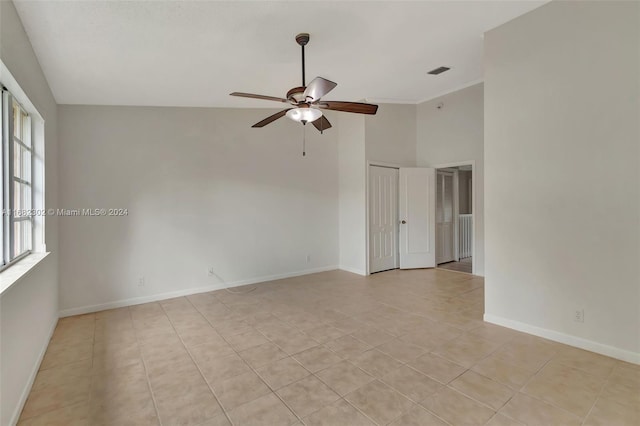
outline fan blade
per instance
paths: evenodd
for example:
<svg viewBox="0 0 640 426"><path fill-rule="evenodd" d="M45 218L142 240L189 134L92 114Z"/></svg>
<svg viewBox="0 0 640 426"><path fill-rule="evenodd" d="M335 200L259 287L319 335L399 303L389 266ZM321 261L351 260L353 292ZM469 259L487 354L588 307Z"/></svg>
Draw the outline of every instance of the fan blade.
<svg viewBox="0 0 640 426"><path fill-rule="evenodd" d="M233 96L249 98L265 100L280 102L286 103L290 102L287 99L269 96L254 94L238 92L234 92L229 95Z"/></svg>
<svg viewBox="0 0 640 426"><path fill-rule="evenodd" d="M318 107L331 110L347 112L365 114L369 114L373 115L377 113L378 105L363 103L352 102L334 101L323 101L318 104Z"/></svg>
<svg viewBox="0 0 640 426"><path fill-rule="evenodd" d="M306 88L304 95L304 99L311 98L311 102L315 102L335 88L338 84L329 80L328 80L321 77L317 77L312 80Z"/></svg>
<svg viewBox="0 0 640 426"><path fill-rule="evenodd" d="M263 127L280 118L286 115L287 111L294 108L288 108L270 116L257 123L252 126L254 128L259 128Z"/></svg>
<svg viewBox="0 0 640 426"><path fill-rule="evenodd" d="M327 119L324 115L319 118L312 122L312 123L316 129L317 129L322 133L323 131L328 129L332 127L331 123Z"/></svg>

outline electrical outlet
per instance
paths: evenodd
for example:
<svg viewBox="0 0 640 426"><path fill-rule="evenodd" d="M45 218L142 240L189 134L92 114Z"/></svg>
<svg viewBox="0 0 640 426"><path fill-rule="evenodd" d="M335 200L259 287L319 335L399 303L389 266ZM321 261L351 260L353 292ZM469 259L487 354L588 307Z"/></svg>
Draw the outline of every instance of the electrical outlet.
<svg viewBox="0 0 640 426"><path fill-rule="evenodd" d="M209 267L208 270L208 276L210 276L210 277L215 275L215 272L213 267Z"/></svg>
<svg viewBox="0 0 640 426"><path fill-rule="evenodd" d="M306 262L309 263L311 262L311 255L308 254L306 257Z"/></svg>
<svg viewBox="0 0 640 426"><path fill-rule="evenodd" d="M144 287L145 285L145 277L143 276L139 278L138 283L138 287Z"/></svg>
<svg viewBox="0 0 640 426"><path fill-rule="evenodd" d="M574 321L577 322L584 323L584 309L579 309L581 310L576 310L574 314Z"/></svg>

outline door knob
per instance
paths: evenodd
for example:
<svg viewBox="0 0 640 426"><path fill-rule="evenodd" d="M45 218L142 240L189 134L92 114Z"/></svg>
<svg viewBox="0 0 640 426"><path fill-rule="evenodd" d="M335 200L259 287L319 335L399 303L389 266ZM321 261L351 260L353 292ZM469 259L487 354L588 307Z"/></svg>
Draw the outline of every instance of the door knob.
<svg viewBox="0 0 640 426"><path fill-rule="evenodd" d="M406 224L406 220L402 220L401 223L402 224Z"/></svg>

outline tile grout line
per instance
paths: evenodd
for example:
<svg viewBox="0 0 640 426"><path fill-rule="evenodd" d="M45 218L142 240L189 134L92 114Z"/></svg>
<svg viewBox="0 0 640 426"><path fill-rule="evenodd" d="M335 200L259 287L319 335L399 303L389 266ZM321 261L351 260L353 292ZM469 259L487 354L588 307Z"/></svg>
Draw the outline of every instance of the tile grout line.
<svg viewBox="0 0 640 426"><path fill-rule="evenodd" d="M405 366L435 381L452 390L460 393L466 397L486 407L495 413L492 417L493 417L512 399L515 394L519 392L517 389L514 393L499 409L495 409L487 404L474 398L474 397L452 386L451 383L469 371L471 371L493 382L506 387L511 390L513 389L491 378L472 370L473 366L474 366L488 358L502 348L512 342L516 338L513 338L505 342L504 342L494 350L490 352L485 356L477 361L470 367L466 367L453 360L452 360L434 352L435 348L420 355L418 358L428 354L436 356L465 368L465 371L453 378L448 383L444 384L435 378L409 365L409 362L403 362L389 354L385 354L400 362ZM449 424L446 420L442 419L430 410L422 405L422 401L416 402L392 386L383 381L383 378L378 379L383 383L392 388L408 399L426 410L430 413ZM462 330L464 335L480 327L480 326L467 330ZM404 334L394 338L396 339L400 338L410 333L406 333ZM378 349L378 345L372 348L384 353L384 352ZM491 341L491 339L485 338L480 338L484 340ZM497 341L492 342L499 343ZM357 339L354 335L353 337ZM454 339L449 340L453 341Z"/></svg>
<svg viewBox="0 0 640 426"><path fill-rule="evenodd" d="M258 372L239 354L243 351L238 351L229 343L225 337L218 333L214 325L210 322L208 318L202 314L196 306L189 300L192 305L205 319L209 324L229 346L234 352L247 366L253 373L257 375L262 382L268 387L272 394L274 394L301 423L302 419L276 392ZM276 346L285 353L302 367L304 370L309 371L303 366L291 355L257 329L250 325L249 326L255 330L267 340ZM224 306L233 311L233 308L229 306L213 294L213 297L216 297ZM239 405L242 405L254 401L261 397L259 397ZM260 345L256 345L246 349L247 350Z"/></svg>
<svg viewBox="0 0 640 426"><path fill-rule="evenodd" d="M421 402L417 402L397 389L393 386L385 382L382 377L377 377L371 374L354 363L351 358L345 358L340 362L344 361L368 375L374 379L359 387L339 398L343 400L376 424L376 422L356 406L350 403L345 397L359 389L372 383L378 381L391 389L414 404L419 406L431 414L449 424L451 424L432 412L425 407L421 405ZM435 381L445 387L449 385L444 384L436 379L414 368L406 362L401 361L389 354L387 354L377 348L379 346L373 346L357 355L374 350L386 356L388 356L402 365L394 370L394 371L404 366L426 377ZM405 415L408 411L400 413L402 414L388 422L390 423ZM321 378L316 375L317 372L312 374L319 380L331 388L328 384L324 382ZM347 334L355 339L368 345L372 346L367 343L350 334ZM429 353L430 352L425 352L417 358ZM333 366L331 366L319 371L323 371ZM400 337L394 337L395 340ZM332 390L337 393L333 388Z"/></svg>
<svg viewBox="0 0 640 426"><path fill-rule="evenodd" d="M372 423L377 425L378 423L376 422L365 413L357 407L348 401L345 397L353 391L350 392L344 395L340 395L337 390L332 388L329 384L322 380L317 374L318 372L326 370L333 367L333 365L312 374L313 374L315 378L324 384L335 393L340 397L336 401L342 400L357 411L359 412L372 422ZM356 365L352 363L350 359L346 358L339 362L346 362L368 375L371 375ZM379 379L372 375L373 379L360 387L363 387ZM325 408L325 406L306 416L307 417ZM336 402L334 401L332 404Z"/></svg>
<svg viewBox="0 0 640 426"><path fill-rule="evenodd" d="M542 402L546 403L546 401L541 400L537 398L531 396L521 391L536 377L553 358L557 354L554 351L554 355L540 366L529 379L527 379L525 383L517 389L514 394L501 408L501 411L517 394L522 394ZM504 413L499 413L504 416L515 421L519 421ZM508 364L513 366L518 367L518 366L510 362L502 361ZM549 404L555 408L560 408L553 406L555 405ZM495 412L498 413L499 411Z"/></svg>
<svg viewBox="0 0 640 426"><path fill-rule="evenodd" d="M555 356L559 353L555 351L551 358L544 363L527 381L522 387L518 389L517 393L521 394L538 401L569 414L581 420L581 425L586 419L586 417L582 418L578 415L564 408L557 405L551 401L545 400L536 396L524 392L524 388L535 379L550 362L554 360ZM593 404L594 406L597 399L596 399ZM512 417L506 416L510 418Z"/></svg>
<svg viewBox="0 0 640 426"><path fill-rule="evenodd" d="M377 348L380 346L389 342L385 342L379 345L375 346L371 345L355 336L351 335L355 332L348 334L350 336L361 342L373 347L363 352L367 352L373 350L375 350L391 358L414 371L436 381L438 383L455 391L459 392L457 389L450 388L449 384L454 380L459 377L471 369L463 366L454 361L447 358L441 356L426 348L416 345L416 346L420 347L426 351L417 357L416 359L425 355L430 354L434 355L467 369L466 370L451 380L447 384L443 384L438 380L420 371L409 365L409 361L405 362L398 359L394 357L390 354L388 354ZM368 383L368 384L374 381L378 381L389 387L396 392L397 392L402 396L413 403L447 424L451 424L450 423L438 416L438 415L422 405L423 401L417 402L412 399L391 385L386 383L383 379L383 377L378 378L374 376L374 380ZM412 332L408 332L397 334L384 331L394 337L388 341L399 339L411 333ZM438 323L443 323L437 320L433 320L422 315L416 314L411 313L410 315L415 315L419 317L424 318L430 321L434 321ZM385 302L380 303L384 305L397 310L401 312L398 308ZM468 330L462 329L458 329L465 334L474 329L480 327L480 324L478 327L472 328ZM403 412L398 416L390 421L390 423L402 417L407 412ZM485 358L489 356L507 343L505 343L497 348L486 356ZM370 418L357 407L350 404L351 405L368 418ZM375 324L364 322L368 326L375 327ZM360 368L351 362L351 360L346 360L357 368ZM360 314L365 314L374 311L372 310L370 311L366 311ZM392 321L395 320L391 317L384 316ZM498 412L494 410L490 407L488 408L494 411L494 415ZM476 400L477 402L485 406L487 405ZM343 397L343 398L348 404L350 402ZM357 319L352 316L345 313L347 315L357 320ZM456 296L449 299L457 298L459 296ZM469 396L461 392L464 395L468 397ZM459 328L454 326L453 326L455 328ZM471 399L475 401L472 397Z"/></svg>
<svg viewBox="0 0 640 426"><path fill-rule="evenodd" d="M342 400L350 406L354 408L368 419L372 421L374 424L378 424L376 422L363 412L352 404L342 396L334 389L332 388L313 372L306 369L295 357L296 354L303 352L309 349L312 349L319 346L324 346L324 344L316 341L318 345L301 351L294 354L290 354L282 348L276 343L274 342L265 335L260 330L256 329L256 331L262 335L270 342L276 346L281 350L287 354L289 358L293 358L299 365L307 371L314 377L318 380L326 385L330 389L340 397L335 401ZM302 417L301 417L278 395L276 391L272 389L272 392L291 410L301 423L305 425L307 424ZM301 330L296 327L287 321L285 320L280 320L282 321L304 334L313 340L316 340L309 336ZM352 363L349 359L344 359L340 362L344 361L349 362L353 366L366 373L369 374L356 365ZM321 408L311 413L307 414L304 418L306 418L315 413L321 410L326 407L321 407ZM374 381L378 380L374 375L372 380L366 384L368 384ZM264 381L258 372L254 371L260 378ZM337 355L336 352L327 347L329 350ZM292 384L304 379L305 378L303 378L291 383ZM350 334L345 334L344 336L338 337L340 338ZM271 390L271 388L267 383L267 385ZM234 309L230 307L224 304L231 309ZM329 326L331 325L324 323ZM331 368L330 366L326 368ZM221 301L223 304L225 303ZM248 367L252 368L251 366Z"/></svg>
<svg viewBox="0 0 640 426"><path fill-rule="evenodd" d="M473 370L474 366L487 359L506 346L514 341L515 337L503 343L494 350L490 352L485 356L481 358L470 367L465 367L450 359L436 353L432 350L426 353L434 355L465 368L466 370L451 380L446 384L444 386L459 393L472 400L486 407L494 412L493 416L487 420L487 423L498 414L501 409L508 404L519 391L517 390L510 396L508 400L504 402L500 408L496 409L466 393L463 390L457 389L451 385L454 381L466 373L470 371L479 375L493 382L503 386L513 391L514 389L490 377L484 375ZM441 383L436 379L427 374L423 373L409 365L407 366ZM463 335L467 334L480 326L467 330L463 330ZM491 341L491 339L485 338L481 339ZM432 411L427 409L427 411L435 415ZM420 404L423 408L427 408ZM496 341L495 343L500 343Z"/></svg>
<svg viewBox="0 0 640 426"><path fill-rule="evenodd" d="M436 382L441 383L436 379L408 365L408 362L401 361L389 354L388 354L377 348L381 345L374 346L352 335L358 331L358 330L351 332L337 338L338 339L343 338L341 337L349 336L371 347L361 353L363 353L374 350L384 355L388 356L401 364L401 366L405 366L436 381ZM364 386L375 381L379 381L392 389L397 392L408 400L414 403L424 409L431 414L449 424L450 423L441 418L431 411L425 407L421 405L421 402L416 402L411 399L398 390L384 382L381 377L372 376L373 380L362 386ZM478 401L471 397L456 389L449 387L449 384L443 384L443 387L448 387L453 390L460 393L469 398L493 411L494 415L498 412L491 407L486 404L482 402ZM354 316L342 311L338 307L337 311L353 320L364 323L368 327L376 327L375 324L360 320L355 317ZM441 356L433 352L433 350L428 350L427 348L421 347L427 351L420 355L421 356L428 354L432 354L453 363L457 364L457 362ZM393 337L388 341L399 339L404 336L411 333L409 332L402 333L400 334L390 333L386 332ZM344 395L340 398L367 417L369 419L373 421L371 418L347 400ZM510 342L511 341L505 342L499 346L493 351L488 354L478 362L482 361ZM466 335L471 331L477 328L481 327L481 325L476 326L467 330L452 326L461 331L462 335ZM363 371L367 374L370 374L353 363L351 359L345 357L344 361L346 361L353 366ZM467 369L459 375L452 379L449 383L459 377L471 369L458 364L458 365ZM379 302L382 304L398 311L401 312L399 309L394 306L384 302ZM419 317L425 318L430 321L434 321L446 325L450 325L437 320L432 320L423 316L414 314L409 315L415 315ZM376 311L375 307L374 309L361 312L360 315ZM391 421L394 421L403 416L407 412L403 412L396 418ZM330 348L329 346L328 349L335 353L337 353ZM492 340L483 338L481 339L490 341ZM317 378L322 381L319 377L312 373ZM475 289L467 291L467 292L476 290ZM457 296L450 298L457 298ZM326 325L331 326L330 323ZM466 293L460 293L465 295ZM286 323L290 324L285 320ZM380 345L387 343L385 342ZM298 327L292 326L296 328Z"/></svg>
<svg viewBox="0 0 640 426"><path fill-rule="evenodd" d="M466 373L470 371L479 375L493 382L501 385L506 387L510 390L513 390L510 387L482 374L472 370L474 366L487 359L501 349L506 346L513 341L513 339L503 343L499 346L493 351L474 363L471 367L467 368L464 372L453 379L449 382L446 386L483 405L494 411L494 416L509 402L518 391L514 392L509 398L499 409L495 409L487 404L481 401L479 401L475 398L461 390L456 389L452 386L450 386L452 382L460 377ZM434 354L434 355L441 356L436 354ZM490 418L488 421L492 419Z"/></svg>
<svg viewBox="0 0 640 426"><path fill-rule="evenodd" d="M158 301L158 303L164 314L167 318L171 326L186 352L198 371L203 380L213 395L215 399L222 411L225 416L231 425L233 425L233 422L227 412L213 388L209 383L205 377L200 367L193 357L189 349L184 342L183 338L175 327L174 323L170 316L168 315L166 310L162 303ZM186 296L184 297L194 308L201 315L202 315ZM205 422L208 420L210 419L206 419Z"/></svg>
<svg viewBox="0 0 640 426"><path fill-rule="evenodd" d="M419 403L415 403L414 401L392 386L384 382L381 377L379 378L367 372L357 365L353 363L351 358L343 358L340 362L344 361L368 375L370 375L373 379L360 387L342 396L338 394L342 400L355 409L375 424L379 424L369 416L363 411L356 406L349 402L345 397L349 394L376 381L378 381L382 383L390 388L413 403L419 405ZM412 368L406 363L397 359L392 356L381 351L376 348L379 346L373 346L366 342L352 335L352 334L357 332L358 330L353 332L332 340L336 340L346 336L349 336L371 347L357 355L373 350L379 352L384 355L388 356L394 360L401 363L402 366L406 366ZM338 392L332 388L319 377L315 374L317 373L312 373L315 377L335 392ZM407 412L402 412L398 417L391 420L388 424L394 421L403 416ZM401 336L394 336L390 341L398 338ZM329 346L328 349L337 355L337 352L333 351ZM331 366L317 372L323 371L329 368L331 368L334 366ZM319 409L315 412L320 411ZM381 344L388 343L385 342ZM448 424L450 423L444 422Z"/></svg>
<svg viewBox="0 0 640 426"><path fill-rule="evenodd" d="M533 374L520 388L516 389L513 395L497 410L495 410L496 414L500 412L513 398L517 394L521 393L527 396L550 405L574 415L574 416L578 417L578 416L568 411L549 402L530 395L522 391L554 358L559 353L554 350L554 354L540 367ZM500 349L513 341L513 339L504 344L498 349L474 364L474 366L488 358ZM473 366L466 371L472 371L497 383L507 387L512 390L514 389L510 387L482 374L472 370ZM502 361L505 363L518 368L523 368L507 361ZM501 412L500 414L510 418ZM471 398L476 400L468 395L467 395ZM458 392L465 393L460 391Z"/></svg>
<svg viewBox="0 0 640 426"><path fill-rule="evenodd" d="M377 424L371 418L348 401L334 389L317 375L318 372L324 371L336 365L334 364L322 369L315 372L310 372L312 376L326 386L339 397L334 401L331 404L335 403L337 401L342 400L349 405L365 416L366 418L370 420L375 424ZM347 362L354 367L358 369L368 375L370 374L363 370L359 367L351 362L351 360L347 358L343 358L335 351L331 348L325 345L325 344L329 342L350 335L346 334L337 338L320 344L315 347L321 346L325 348L337 356L342 360L335 364L337 364L341 362ZM325 406L306 415L305 418L310 416L327 407ZM376 378L372 376L374 379L366 383L368 384L376 380ZM302 417L301 422L305 425L307 424ZM310 348L297 353L301 353L307 350L314 349ZM295 360L295 354L291 355ZM331 325L325 323L327 326ZM300 362L296 358L296 361ZM296 327L292 325L294 328Z"/></svg>
<svg viewBox="0 0 640 426"><path fill-rule="evenodd" d="M351 315L338 309L337 312L338 312L344 315L350 319L350 320L354 320L363 324L370 327L375 325L374 324L366 322L367 321L362 321ZM300 329L290 322L286 320L281 319L276 316L279 320L288 325L296 329L302 333L306 335L305 331L301 329ZM280 349L282 350L282 348L266 336L261 331L256 329L256 331L265 337L268 341L276 346ZM391 340L399 338L406 334L407 333L402 333L397 335L392 333L392 337L393 336ZM351 335L359 330L357 330L350 333L346 333L342 336L341 337L349 335L357 340L361 341L361 340L354 336ZM300 364L300 363L295 357L296 354L289 354L288 352L284 351L282 352L286 353L289 357L291 357ZM224 301L218 299L221 304L233 311L233 307L228 305L224 303ZM375 349L379 352L380 352L384 353L375 346L370 347L367 351L374 349ZM348 362L355 367L361 370L360 367L354 365L352 361L353 360L347 359L347 363ZM140 341L136 333L136 342L138 345L138 349L140 349ZM320 346L320 345L324 346L324 344L328 342L328 341L323 343L321 342L316 342L319 344L314 347ZM131 315L132 315L130 310L128 310L129 315L131 322L132 320L132 324L134 323L131 317ZM361 314L371 312L376 309L365 311L358 314ZM331 324L322 321L325 326L331 327ZM261 375L250 366L248 367L254 370L257 375L262 378ZM399 310L397 308L391 305L389 305L385 304L385 305L397 310ZM336 352L331 349L331 348L325 346L328 350L334 353ZM170 319L166 312L166 311L163 307L163 311L168 318L169 319ZM396 360L399 362L404 365L407 365L400 360ZM237 355L239 355L239 352L232 348ZM199 311L197 307L196 306L196 311L198 311L202 316L202 312ZM378 378L374 377L372 378L375 380L379 380ZM210 324L211 325L210 321L205 317L205 318ZM288 408L288 403L287 405L283 400L283 402ZM96 321L96 317L94 315L94 321ZM179 335L176 329L176 333L179 337ZM316 377L314 373L310 373ZM143 365L145 365L144 360L143 361ZM145 373L146 371L146 365L145 367ZM94 337L94 342L95 340L95 335ZM391 355L385 354L386 355L390 356ZM156 413L159 415L159 412ZM462 330L460 331L464 331L466 330ZM222 337L225 341L224 337ZM182 344L186 347L186 345ZM156 410L157 412L157 408L156 406ZM300 417L296 415L298 418ZM311 338L314 340L316 339ZM275 391L272 392L275 393ZM415 315L418 316L420 315ZM175 331L175 326L174 329ZM135 332L135 327L134 330ZM246 348L249 349L251 348ZM313 348L308 348L311 349ZM153 392L152 395L153 397Z"/></svg>
<svg viewBox="0 0 640 426"><path fill-rule="evenodd" d="M616 362L604 381L593 403L585 416L582 420L581 425L585 425L584 424L589 417L594 408L597 403L601 398L604 391L608 384L611 377L616 369L617 365L617 363Z"/></svg>
<svg viewBox="0 0 640 426"><path fill-rule="evenodd" d="M350 406L352 407L375 425L381 426L385 426L378 423L372 418L363 411L353 404L351 403L343 396L341 399ZM373 382L374 381L367 383L368 384ZM401 415L404 414L403 412ZM394 418L392 421L395 420ZM388 424L392 422L387 423Z"/></svg>
<svg viewBox="0 0 640 426"><path fill-rule="evenodd" d="M414 327L412 331L407 332L408 328L405 324L411 324L412 320L411 317L416 317L432 322L450 326L460 331L461 335L448 341L453 341L461 336L470 335L473 331L482 327L481 321L476 320L474 316L477 316L477 310L472 298L464 299L463 296L477 290L476 288L460 292L461 288L456 287L455 296L427 297L417 289L416 294L422 299L431 302L439 303L447 305L451 302L457 307L462 305L463 307L450 312L451 316L445 315L447 312L440 312L440 314L433 316L429 316L421 310L414 311L410 308L402 309L390 304L380 301L383 296L383 291L366 294L368 304L377 304L389 307L395 311L382 311L383 316L394 322L392 325L394 332L390 340L399 339L408 334L415 331L419 331L419 325ZM466 395L464 391L454 388L452 383L465 373L471 371L493 382L501 384L502 383L473 370L474 366L495 354L499 350L515 340L512 339L503 343L493 351L487 354L468 368L461 366L465 369L462 373L451 380L440 388L446 387L462 394L474 401L494 411L493 417L518 394L529 397L542 403L578 418L579 416L563 408L557 406L550 402L528 394L523 390L534 380L541 375L543 370L552 362L557 362L565 366L590 376L590 372L558 360L562 352L553 347L553 355L545 362L517 389L507 386L514 394L500 408L496 410L470 396ZM228 299L226 302L213 293L212 298L226 308L233 317L232 321L240 321L246 324L257 333L265 337L267 342L282 350L282 347L267 337L266 334L256 328L258 314L253 315L250 311L252 305L241 304L237 305L234 303L236 298ZM373 314L377 308L360 312L350 308L347 304L340 304L334 311L345 316L345 321L352 320L362 324L362 330L365 327L376 327L374 322L369 322L360 318L366 318L366 314ZM169 310L165 309L161 302L158 302L164 314L169 320L174 331L189 354L191 359L199 370L200 374L208 385L214 395L227 419L231 422L231 420L212 388L207 381L181 336L176 329L173 321L168 314ZM141 353L141 341L138 332L135 331L136 343L145 371L145 376L147 380L147 387L150 391L156 414L158 423L162 424L157 404L151 385L146 363ZM359 329L325 342L318 341L316 346L291 354L287 351L283 351L288 358L292 358L306 370L304 366L296 357L297 354L315 348L322 347L335 354L334 350L326 346L327 343L345 336L349 336L359 341L363 341L352 335L361 329ZM616 364L604 380L600 379L601 386L588 412L582 419L581 423L584 424L586 420L592 412L598 401L601 400L607 385L610 381L616 368ZM418 373L431 378L432 377L408 365L408 363L414 361L415 359L403 362L378 348L385 343L372 347L363 352L371 351L373 349L399 362L398 368L405 366ZM96 333L98 321L98 315L92 316L93 329L91 363L92 371L95 367L95 347L98 342ZM274 318L291 328L307 336L312 340L316 340L302 328L298 328L295 323L283 319L271 311L269 312L265 311L265 314L269 314ZM244 357L240 355L243 351L252 349L266 343L266 342L239 351L230 345L228 339L220 335L221 340L225 341L234 353L241 358L244 364L248 364ZM185 297L195 309L219 335L218 331L211 321L189 298ZM418 357L428 354L434 355L458 365L458 362L450 360L448 356L443 356L435 353L438 347L434 347ZM281 401L301 422L305 423L277 393L277 389L273 389L267 384L268 387ZM372 381L379 381L393 389L410 401L414 402L412 399L385 382L382 378L373 376ZM366 414L350 403L346 400L345 396L338 395L336 401L343 400L367 418L370 418ZM267 297L260 293L259 299L276 303L279 298L273 297ZM291 303L298 303L298 294L294 294L287 299ZM263 382L266 382L262 376L249 364L248 369L255 373ZM417 287L411 282L412 286L405 286L409 294L415 294L411 289ZM330 327L334 327L333 324L325 323L326 316L321 316L322 319L321 324ZM401 299L392 299L401 306L410 304L410 302L403 303ZM129 320L133 322L133 310L127 309ZM90 383L90 388L93 389L95 379L93 374L91 374ZM356 368L363 370L354 364L352 359L346 359L345 361ZM89 409L94 402L90 394L87 402ZM312 294L316 299L322 295L322 291L318 291ZM410 317L405 318L397 313L405 311ZM310 305L302 305L304 310L308 309L315 313ZM286 290L286 288L274 287L273 290L281 292ZM315 373L310 372L311 376L316 378L324 383ZM437 417L439 417L418 403L416 404ZM489 341L495 341L493 340L478 336L481 339ZM325 301L332 302L334 298L326 298ZM461 322L455 319L455 316L461 316ZM293 383L304 380L303 378L291 383ZM346 329L337 328L342 332ZM506 363L510 365L516 365L509 362ZM371 321L376 319L370 316ZM401 329L402 333L396 334ZM448 322L453 321L456 325ZM343 293L346 297L349 294ZM320 329L320 334L324 331ZM313 327L308 329L312 331ZM203 304L202 308L206 308ZM476 326L475 322L479 322ZM325 334L322 338L326 338Z"/></svg>
<svg viewBox="0 0 640 426"><path fill-rule="evenodd" d="M159 411L157 402L151 384L147 367L142 351L142 348L140 343L140 339L138 335L138 331L135 326L135 323L133 318L133 314L129 308L130 307L126 307L130 319L134 330L134 334L136 338L136 342L138 349L139 355L143 365L143 368L145 372L145 376L147 380L147 386L152 399L159 425L163 426L162 420Z"/></svg>
<svg viewBox="0 0 640 426"><path fill-rule="evenodd" d="M17 423L20 424L22 420L34 419L38 417L46 415L54 411L74 405L86 402L89 410L90 409L92 382L93 384L93 350L95 342L95 324L94 327L94 332L91 339L83 339L91 342L91 354L88 358L83 358L68 362L56 365L43 369L39 367L34 378L32 386L28 394L23 407L17 419ZM38 414L23 418L24 409L33 393L42 392L42 390L34 390L33 387L36 383L37 378L40 373L46 371L59 368L63 368L69 365L81 362L86 360L90 361L89 382L89 395L87 399L73 403L74 402L62 402L58 408L53 408L42 412ZM56 330L58 329L59 322L57 322L52 333L51 338L48 343L43 358L47 353ZM83 338L79 341L82 342ZM72 382L68 382L67 385Z"/></svg>
<svg viewBox="0 0 640 426"><path fill-rule="evenodd" d="M430 410L422 405L425 400L439 392L442 387L448 387L448 384L444 384L436 379L418 370L411 366L407 362L402 365L438 383L441 387L437 391L432 393L421 401L417 401L413 399L409 396L403 393L390 384L386 383L383 378L377 379L382 383L389 387L400 394L419 407L425 410L445 423L451 425L451 423L442 418L435 413ZM401 417L409 411L403 413L395 419L393 419L390 423L396 420ZM418 356L418 358L424 355L425 354ZM456 379L454 378L452 381Z"/></svg>
<svg viewBox="0 0 640 426"><path fill-rule="evenodd" d="M240 354L241 351L236 351L228 342L225 337L221 335L221 337L230 347L236 354L267 386L283 403L296 417L301 422L305 424L303 420L276 392L257 371L257 369L253 368ZM315 377L314 373L306 369L295 357L296 354L324 345L325 344L315 341L319 344L317 345L292 354L284 350L282 347L272 340L261 331L250 324L247 324L266 339L267 343L271 343L288 356L279 359L291 358L296 362L305 370ZM299 329L287 321L281 319L275 315L274 316L279 320L306 335L313 340L315 340ZM205 315L200 312L194 304L195 309L204 317L214 330L216 330L215 326L210 321ZM233 311L233 307L228 305L220 300L219 302L229 309ZM285 387L304 379L302 378L282 387ZM246 349L247 350L266 344L264 343L260 345L256 345ZM268 362L265 366L269 364Z"/></svg>

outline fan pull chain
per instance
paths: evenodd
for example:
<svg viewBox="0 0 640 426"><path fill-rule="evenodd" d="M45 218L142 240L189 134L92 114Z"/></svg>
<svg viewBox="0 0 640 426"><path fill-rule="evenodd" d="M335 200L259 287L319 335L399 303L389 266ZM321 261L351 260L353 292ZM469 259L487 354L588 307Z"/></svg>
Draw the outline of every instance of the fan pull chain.
<svg viewBox="0 0 640 426"><path fill-rule="evenodd" d="M306 155L306 125L303 125L303 152L302 154L304 158Z"/></svg>

